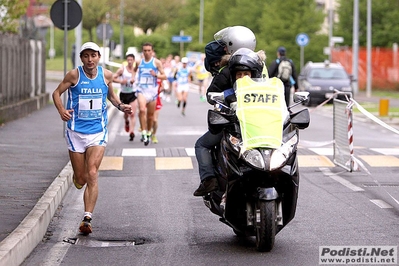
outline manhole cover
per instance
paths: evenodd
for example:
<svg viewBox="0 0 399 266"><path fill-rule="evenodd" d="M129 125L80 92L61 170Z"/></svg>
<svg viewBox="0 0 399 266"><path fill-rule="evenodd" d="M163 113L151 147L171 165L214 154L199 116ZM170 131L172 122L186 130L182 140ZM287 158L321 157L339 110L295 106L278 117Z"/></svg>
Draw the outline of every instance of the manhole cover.
<svg viewBox="0 0 399 266"><path fill-rule="evenodd" d="M144 244L145 241L143 239L133 240L98 240L85 237L80 237L82 238L65 238L64 237L63 242L69 243L75 245L80 245L90 247L116 247L131 246L140 245Z"/></svg>

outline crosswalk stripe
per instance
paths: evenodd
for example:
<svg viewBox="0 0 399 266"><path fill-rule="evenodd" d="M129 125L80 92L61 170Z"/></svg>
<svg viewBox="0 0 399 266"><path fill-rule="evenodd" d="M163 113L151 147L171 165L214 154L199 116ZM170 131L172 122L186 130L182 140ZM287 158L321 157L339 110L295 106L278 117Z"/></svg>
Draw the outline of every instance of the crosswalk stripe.
<svg viewBox="0 0 399 266"><path fill-rule="evenodd" d="M99 168L99 170L122 170L123 168L123 157L118 157L104 156Z"/></svg>
<svg viewBox="0 0 399 266"><path fill-rule="evenodd" d="M359 157L371 166L374 167L399 167L399 158L393 156L387 155L360 155Z"/></svg>
<svg viewBox="0 0 399 266"><path fill-rule="evenodd" d="M195 156L195 148L185 148L185 150L188 156Z"/></svg>
<svg viewBox="0 0 399 266"><path fill-rule="evenodd" d="M155 169L158 170L176 170L189 169L193 169L193 166L192 162L191 157L172 157L174 158L168 157L158 157L156 158L155 159Z"/></svg>
<svg viewBox="0 0 399 266"><path fill-rule="evenodd" d="M323 155L299 155L298 158L298 163L300 167L334 167L335 165L330 159Z"/></svg>
<svg viewBox="0 0 399 266"><path fill-rule="evenodd" d="M109 156L105 156L100 167L100 170L123 170L123 157L155 157L155 161L158 165L157 169L193 169L191 158L195 156L195 148L181 148L171 152L165 153L165 150L158 150L158 154L156 148L148 148L124 148L120 157ZM336 167L335 163L330 159L333 154L333 148L307 148L315 154L309 155L298 155L298 162L300 167ZM384 154L385 155L360 155L356 156L372 167L399 167L399 158L392 155L399 155L398 149L394 148L390 149L382 148L373 148L372 151Z"/></svg>
<svg viewBox="0 0 399 266"><path fill-rule="evenodd" d="M122 150L122 156L150 156L155 157L156 155L156 149L154 148L126 148Z"/></svg>
<svg viewBox="0 0 399 266"><path fill-rule="evenodd" d="M399 155L399 148L371 148L371 150L372 150L379 153L386 155Z"/></svg>
<svg viewBox="0 0 399 266"><path fill-rule="evenodd" d="M329 156L333 156L333 149L332 147L330 148L309 148L309 150L310 150L317 154L322 155Z"/></svg>

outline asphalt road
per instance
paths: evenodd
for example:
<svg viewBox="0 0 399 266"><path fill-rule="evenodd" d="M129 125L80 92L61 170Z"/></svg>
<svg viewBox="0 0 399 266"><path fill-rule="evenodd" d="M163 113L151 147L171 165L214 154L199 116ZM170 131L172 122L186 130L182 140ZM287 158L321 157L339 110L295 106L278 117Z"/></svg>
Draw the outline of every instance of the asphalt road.
<svg viewBox="0 0 399 266"><path fill-rule="evenodd" d="M165 103L161 112L158 138L160 143L145 147L137 138L132 142L128 142L128 134L124 132L122 114L117 113L112 117L109 128L111 137L99 176L100 193L93 219L93 234L86 237L78 234L78 227L82 213L82 192L71 187L53 219L43 240L22 265L228 265L319 265L319 246L352 246L397 245L399 237L399 183L396 176L399 166L398 135L370 122L354 121L355 156L364 166L359 171L349 172L333 164L332 146L333 130L331 105L311 112L311 126L300 133L300 186L297 213L293 221L277 235L274 249L267 253L260 253L255 250L254 238L237 238L229 227L219 222L217 217L206 208L201 198L191 196L199 182L197 165L193 152L194 141L206 130L206 111L210 105L199 101L196 91L191 91L186 116L182 116L173 102Z"/></svg>

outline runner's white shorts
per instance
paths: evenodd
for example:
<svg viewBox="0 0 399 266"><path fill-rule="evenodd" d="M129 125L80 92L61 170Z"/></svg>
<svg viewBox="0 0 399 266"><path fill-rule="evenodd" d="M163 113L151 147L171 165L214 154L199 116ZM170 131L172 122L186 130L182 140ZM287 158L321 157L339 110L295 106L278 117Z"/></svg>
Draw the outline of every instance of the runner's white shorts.
<svg viewBox="0 0 399 266"><path fill-rule="evenodd" d="M73 152L83 153L85 152L87 148L94 146L102 146L106 147L108 140L108 130L94 134L85 134L73 131L68 128L65 131L65 139L69 150Z"/></svg>
<svg viewBox="0 0 399 266"><path fill-rule="evenodd" d="M188 83L186 84L178 84L177 87L177 92L187 92L189 89L189 85Z"/></svg>
<svg viewBox="0 0 399 266"><path fill-rule="evenodd" d="M140 86L137 90L137 93L143 95L145 97L146 101L146 103L148 103L156 100L158 96L158 87L154 87L140 88Z"/></svg>

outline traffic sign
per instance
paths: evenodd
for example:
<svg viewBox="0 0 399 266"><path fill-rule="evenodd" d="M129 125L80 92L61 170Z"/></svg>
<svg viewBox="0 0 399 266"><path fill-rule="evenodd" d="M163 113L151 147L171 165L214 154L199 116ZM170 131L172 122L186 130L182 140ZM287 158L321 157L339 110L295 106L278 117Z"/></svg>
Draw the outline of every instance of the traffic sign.
<svg viewBox="0 0 399 266"><path fill-rule="evenodd" d="M192 36L172 36L172 42L176 43L181 42L191 42L192 40Z"/></svg>
<svg viewBox="0 0 399 266"><path fill-rule="evenodd" d="M113 30L112 26L108 23L101 23L103 24L99 24L96 29L97 38L101 40L105 37L105 39L109 40L112 36L113 34Z"/></svg>
<svg viewBox="0 0 399 266"><path fill-rule="evenodd" d="M344 38L340 36L333 36L331 39L332 42L335 43L342 43L344 42Z"/></svg>
<svg viewBox="0 0 399 266"><path fill-rule="evenodd" d="M306 46L309 42L309 38L307 34L305 33L301 33L296 36L296 43L300 46Z"/></svg>
<svg viewBox="0 0 399 266"><path fill-rule="evenodd" d="M64 31L65 19L64 13L65 7L65 1L66 1L67 9L67 21L66 26L67 30L69 30L73 29L77 26L78 26L82 19L82 11L81 6L77 2L73 0L71 1L65 0L58 0L51 6L50 15L51 19L55 26L60 29Z"/></svg>

